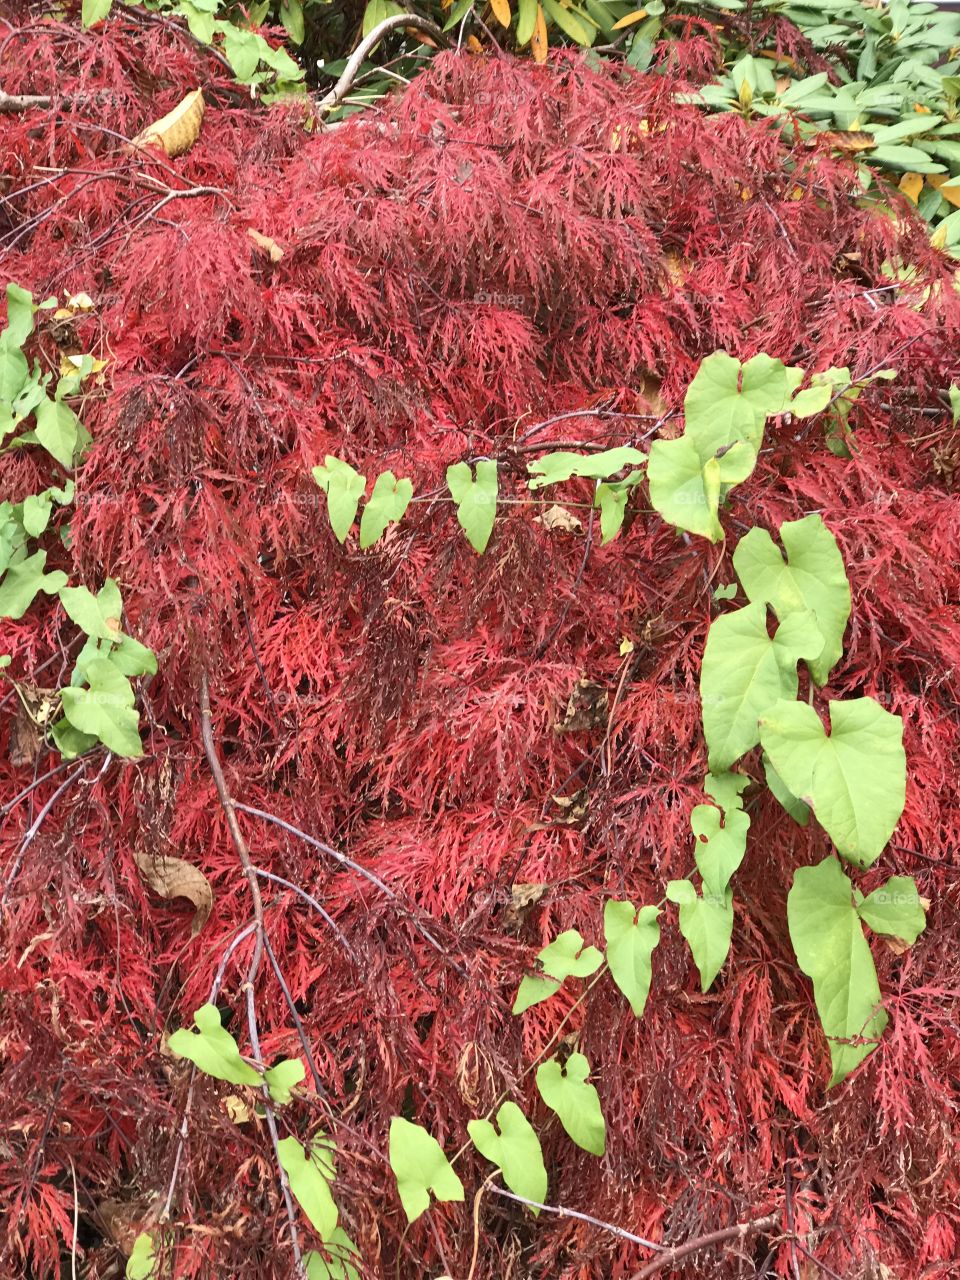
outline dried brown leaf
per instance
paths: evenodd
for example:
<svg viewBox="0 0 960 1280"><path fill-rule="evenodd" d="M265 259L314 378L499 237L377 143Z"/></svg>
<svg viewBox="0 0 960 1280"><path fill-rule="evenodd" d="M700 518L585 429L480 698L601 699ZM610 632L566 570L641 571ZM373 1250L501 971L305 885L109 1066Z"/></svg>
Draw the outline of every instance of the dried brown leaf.
<svg viewBox="0 0 960 1280"><path fill-rule="evenodd" d="M171 112L150 125L133 139L133 146L159 145L170 159L183 154L193 146L199 135L205 108L202 89L198 88L185 96Z"/></svg>
<svg viewBox="0 0 960 1280"><path fill-rule="evenodd" d="M209 917L213 903L213 893L208 880L198 868L185 860L175 857L154 857L146 852L134 854L139 871L151 889L164 899L186 898L195 906L195 913L191 927L191 937L197 936Z"/></svg>

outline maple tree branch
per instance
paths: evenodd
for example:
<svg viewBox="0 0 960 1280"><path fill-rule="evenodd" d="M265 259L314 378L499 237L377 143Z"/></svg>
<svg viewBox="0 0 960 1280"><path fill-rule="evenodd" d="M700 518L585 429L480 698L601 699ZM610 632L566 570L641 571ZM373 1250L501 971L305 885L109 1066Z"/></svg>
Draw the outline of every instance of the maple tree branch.
<svg viewBox="0 0 960 1280"><path fill-rule="evenodd" d="M53 99L45 95L10 95L0 89L0 114L9 114L22 112L37 108L49 108L52 104Z"/></svg>
<svg viewBox="0 0 960 1280"><path fill-rule="evenodd" d="M776 1215L769 1215L762 1218L736 1224L695 1238L682 1245L671 1248L630 1277L629 1280L644 1280L667 1268L672 1268L685 1257L704 1248L734 1240L742 1241L751 1235L759 1233L776 1224Z"/></svg>
<svg viewBox="0 0 960 1280"><path fill-rule="evenodd" d="M521 1204L562 1217L572 1218L600 1228L616 1236L657 1252L669 1252L668 1247L653 1242L606 1221L566 1207L544 1204L513 1193L495 1184L489 1187L493 1193Z"/></svg>
<svg viewBox="0 0 960 1280"><path fill-rule="evenodd" d="M421 31L440 43L444 47L449 47L449 41L439 26L428 19L414 14L403 13L386 18L369 32L353 52L336 84L317 104L320 114L326 114L336 107L349 92L359 72L361 66L371 51L391 32L401 28Z"/></svg>

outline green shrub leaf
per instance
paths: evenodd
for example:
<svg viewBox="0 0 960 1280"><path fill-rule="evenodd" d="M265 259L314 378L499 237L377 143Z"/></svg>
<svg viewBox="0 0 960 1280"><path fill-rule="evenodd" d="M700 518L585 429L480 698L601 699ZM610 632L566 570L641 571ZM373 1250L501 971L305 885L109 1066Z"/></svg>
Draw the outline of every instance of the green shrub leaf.
<svg viewBox="0 0 960 1280"><path fill-rule="evenodd" d="M679 906L679 928L690 948L701 977L701 987L704 992L709 989L726 960L730 945L733 921L732 890L728 887L722 896L707 893L701 898L690 880L675 880L669 882L666 889L666 897Z"/></svg>
<svg viewBox="0 0 960 1280"><path fill-rule="evenodd" d="M358 507L366 485L366 478L347 463L327 454L324 465L313 467L312 474L319 487L326 493L328 516L334 533L340 543L344 543L356 517Z"/></svg>
<svg viewBox="0 0 960 1280"><path fill-rule="evenodd" d="M394 1117L391 1122L389 1140L389 1162L397 1180L398 1192L409 1222L413 1222L429 1207L431 1190L438 1201L464 1201L464 1191L462 1183L440 1146L425 1129L400 1117Z"/></svg>
<svg viewBox="0 0 960 1280"><path fill-rule="evenodd" d="M500 1132L486 1119L470 1121L467 1126L470 1137L479 1152L501 1170L505 1183L514 1193L527 1199L542 1203L546 1200L548 1181L538 1136L518 1106L508 1100L498 1110L495 1120ZM539 1209L533 1209L534 1214L539 1214Z"/></svg>
<svg viewBox="0 0 960 1280"><path fill-rule="evenodd" d="M790 793L808 804L845 859L866 868L878 857L899 821L904 806L906 766L901 718L884 710L870 697L829 704L831 731L829 737L815 709L804 703L778 702L761 720L761 742L772 765Z"/></svg>
<svg viewBox="0 0 960 1280"><path fill-rule="evenodd" d="M457 509L458 521L472 547L481 555L486 548L495 522L498 489L497 462L489 460L481 460L476 465L476 479L467 463L462 462L451 465L446 472L447 485Z"/></svg>
<svg viewBox="0 0 960 1280"><path fill-rule="evenodd" d="M643 1014L651 983L652 973L652 954L660 939L660 930L657 920L660 910L654 906L644 906L638 910L631 901L607 900L604 909L604 931L607 963L614 982L629 1002L634 1015L639 1018Z"/></svg>
<svg viewBox="0 0 960 1280"><path fill-rule="evenodd" d="M853 899L853 887L838 862L832 855L816 866L797 869L787 903L789 931L800 968L812 979L816 1006L829 1043L832 1066L830 1087L843 1079L877 1046L862 1041L876 1041L886 1025L887 1015L883 1008L873 960Z"/></svg>
<svg viewBox="0 0 960 1280"><path fill-rule="evenodd" d="M389 524L398 522L405 513L413 494L413 484L408 478L397 479L392 471L388 470L378 476L370 497L365 504L360 523L359 539L361 549L366 549L375 544L383 534Z"/></svg>
<svg viewBox="0 0 960 1280"><path fill-rule="evenodd" d="M605 1148L605 1125L596 1088L587 1082L590 1066L586 1056L573 1052L562 1067L558 1059L553 1058L541 1064L536 1071L536 1084L545 1104L556 1113L565 1131L574 1143L594 1155L603 1155Z"/></svg>
<svg viewBox="0 0 960 1280"><path fill-rule="evenodd" d="M528 469L534 477L527 482L530 489L534 490L577 477L605 480L626 467L644 467L647 461L646 454L632 447L624 446L592 454L582 454L560 451L547 454L528 464Z"/></svg>
<svg viewBox="0 0 960 1280"><path fill-rule="evenodd" d="M193 1015L197 1031L182 1028L174 1032L167 1040L168 1048L178 1056L187 1058L206 1074L233 1084L256 1086L261 1085L261 1075L254 1067L243 1061L236 1040L222 1025L220 1014L215 1005L209 1003L200 1007Z"/></svg>
<svg viewBox="0 0 960 1280"><path fill-rule="evenodd" d="M322 1240L328 1241L338 1226L339 1211L333 1197L330 1185L334 1171L329 1158L329 1143L324 1141L309 1152L292 1134L276 1143L279 1161L287 1176L291 1191L311 1224Z"/></svg>
<svg viewBox="0 0 960 1280"><path fill-rule="evenodd" d="M890 936L912 945L926 926L925 912L913 877L893 876L877 889L865 897L855 890L856 909L859 916L875 932Z"/></svg>

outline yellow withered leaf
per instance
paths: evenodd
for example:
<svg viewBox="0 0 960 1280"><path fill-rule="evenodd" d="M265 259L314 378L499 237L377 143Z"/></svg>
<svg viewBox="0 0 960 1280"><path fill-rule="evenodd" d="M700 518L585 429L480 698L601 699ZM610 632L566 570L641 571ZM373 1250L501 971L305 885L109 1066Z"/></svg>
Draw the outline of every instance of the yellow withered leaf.
<svg viewBox="0 0 960 1280"><path fill-rule="evenodd" d="M842 131L826 131L811 141L818 141L822 144L843 152L857 152L873 149L876 145L873 135L859 128Z"/></svg>
<svg viewBox="0 0 960 1280"><path fill-rule="evenodd" d="M209 881L199 869L187 861L173 856L155 857L147 853L136 852L134 856L139 871L151 889L164 899L186 898L195 906L195 912L191 927L191 937L197 936L209 917L213 903L213 894Z"/></svg>
<svg viewBox="0 0 960 1280"><path fill-rule="evenodd" d="M924 180L923 175L913 172L904 173L899 183L899 189L912 203L916 204L923 188Z"/></svg>
<svg viewBox="0 0 960 1280"><path fill-rule="evenodd" d="M535 62L542 64L546 61L549 47L545 17L542 6L538 3L537 8L537 14L533 33L530 40L530 46Z"/></svg>
<svg viewBox="0 0 960 1280"><path fill-rule="evenodd" d="M936 189L943 198L956 207L960 207L960 176L954 175L936 174L928 176L927 180L930 186Z"/></svg>
<svg viewBox="0 0 960 1280"><path fill-rule="evenodd" d="M269 258L274 263L278 262L284 257L284 250L271 238L251 227L246 230L249 237Z"/></svg>
<svg viewBox="0 0 960 1280"><path fill-rule="evenodd" d="M188 151L198 138L205 109L205 103L202 90L198 88L185 96L171 112L150 125L133 139L134 146L160 145L168 157L174 158Z"/></svg>
<svg viewBox="0 0 960 1280"><path fill-rule="evenodd" d="M490 0L491 9L494 15L501 26L508 29L511 23L511 10L509 0Z"/></svg>
<svg viewBox="0 0 960 1280"><path fill-rule="evenodd" d="M612 30L619 30L630 26L642 20L647 17L647 11L644 7L629 13L621 18L613 25Z"/></svg>

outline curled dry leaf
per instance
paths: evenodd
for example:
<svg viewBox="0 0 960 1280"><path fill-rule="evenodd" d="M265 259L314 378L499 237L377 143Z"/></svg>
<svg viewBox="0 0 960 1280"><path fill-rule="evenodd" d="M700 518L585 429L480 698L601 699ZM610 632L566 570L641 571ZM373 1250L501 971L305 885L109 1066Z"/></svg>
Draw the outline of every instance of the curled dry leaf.
<svg viewBox="0 0 960 1280"><path fill-rule="evenodd" d="M552 505L544 510L543 514L535 518L535 523L539 523L545 529L552 532L574 533L582 531L582 522L576 515L559 505Z"/></svg>
<svg viewBox="0 0 960 1280"><path fill-rule="evenodd" d="M134 856L141 875L154 892L165 899L185 898L192 902L195 908L195 913L191 928L191 937L196 937L208 919L213 905L213 893L208 880L199 869L182 859L175 857L155 857L147 853L136 852Z"/></svg>
<svg viewBox="0 0 960 1280"><path fill-rule="evenodd" d="M202 90L198 88L185 96L171 112L150 125L133 139L133 146L160 145L167 156L172 158L181 155L190 149L198 138L205 109L205 103Z"/></svg>
<svg viewBox="0 0 960 1280"><path fill-rule="evenodd" d="M250 226L246 232L251 239L269 258L271 262L278 262L284 257L284 251L274 239L261 233Z"/></svg>

